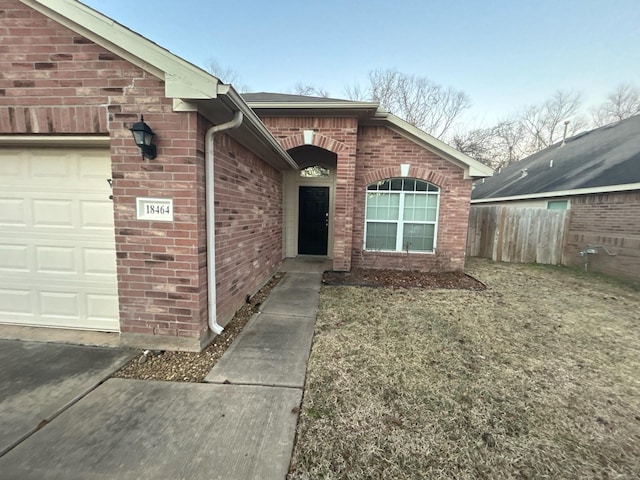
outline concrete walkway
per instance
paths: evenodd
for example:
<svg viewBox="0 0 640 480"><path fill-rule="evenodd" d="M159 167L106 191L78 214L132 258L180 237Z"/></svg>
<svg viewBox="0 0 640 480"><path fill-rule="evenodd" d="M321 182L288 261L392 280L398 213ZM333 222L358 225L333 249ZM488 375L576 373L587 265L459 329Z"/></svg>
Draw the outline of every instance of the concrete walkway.
<svg viewBox="0 0 640 480"><path fill-rule="evenodd" d="M40 479L53 478L68 479L136 478L141 479L285 479L289 466L314 328L322 271L331 267L325 260L311 257L285 260L282 269L286 274L257 313L207 377L205 384L197 384L109 379L0 458L1 478Z"/></svg>
<svg viewBox="0 0 640 480"><path fill-rule="evenodd" d="M308 258L302 259L286 259L281 270L287 272L262 306L258 315L254 316L226 353L207 376L205 382L230 384L257 385L304 388L306 368L313 336L322 274L326 266L324 259Z"/></svg>

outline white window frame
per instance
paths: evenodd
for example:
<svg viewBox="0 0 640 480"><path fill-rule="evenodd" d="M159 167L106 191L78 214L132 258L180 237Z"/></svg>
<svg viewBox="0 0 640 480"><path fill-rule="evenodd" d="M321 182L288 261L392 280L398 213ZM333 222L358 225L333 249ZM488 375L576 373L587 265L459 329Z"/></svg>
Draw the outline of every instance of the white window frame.
<svg viewBox="0 0 640 480"><path fill-rule="evenodd" d="M373 252L406 252L420 254L435 254L437 247L437 242L440 206L440 187L427 181L415 178L389 178L367 185L365 193L365 204L363 250ZM422 194L436 197L436 221L404 221L403 217L404 213L404 203L406 194ZM398 220L371 220L367 218L367 210L370 192L374 192L378 194L399 194ZM395 250L367 248L367 229L369 223L396 223L396 243ZM434 231L433 246L431 250L413 250L404 248L404 240L403 236L405 224L434 225ZM391 182L394 180L411 180L428 184L436 189L435 191L416 191L394 190L369 190L368 187L376 183L381 184L386 181Z"/></svg>

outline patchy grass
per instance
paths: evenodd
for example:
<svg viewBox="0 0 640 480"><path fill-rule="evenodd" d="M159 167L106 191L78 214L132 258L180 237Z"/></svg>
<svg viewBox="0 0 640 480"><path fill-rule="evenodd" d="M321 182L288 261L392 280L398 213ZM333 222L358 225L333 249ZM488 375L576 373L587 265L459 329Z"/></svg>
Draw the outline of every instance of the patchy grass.
<svg viewBox="0 0 640 480"><path fill-rule="evenodd" d="M529 479L628 479L640 477L640 295L635 289L563 269L502 264L470 259L468 272L489 286L485 292L323 286L297 440L289 478L392 479L491 479L506 478Z"/></svg>

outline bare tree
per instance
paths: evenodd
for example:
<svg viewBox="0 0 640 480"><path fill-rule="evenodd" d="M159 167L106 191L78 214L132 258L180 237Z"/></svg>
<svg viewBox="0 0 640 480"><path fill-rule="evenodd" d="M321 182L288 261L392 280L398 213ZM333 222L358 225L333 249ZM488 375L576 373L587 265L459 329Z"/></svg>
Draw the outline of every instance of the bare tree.
<svg viewBox="0 0 640 480"><path fill-rule="evenodd" d="M469 156L495 169L507 166L522 159L527 153L528 136L526 130L517 118L512 118L500 121L492 127L476 129L458 133L452 137L452 144L455 148Z"/></svg>
<svg viewBox="0 0 640 480"><path fill-rule="evenodd" d="M247 92L250 88L242 82L240 74L232 68L223 66L215 59L213 58L209 60L208 67L208 71L224 83L231 84L240 92Z"/></svg>
<svg viewBox="0 0 640 480"><path fill-rule="evenodd" d="M366 99L379 102L383 108L392 112L415 126L424 130L437 138L441 138L449 132L460 116L470 105L468 97L464 92L456 90L450 87L445 88L425 77L406 74L393 69L379 69L369 72L369 84L367 88L356 85L345 89L348 98L355 100L362 100Z"/></svg>
<svg viewBox="0 0 640 480"><path fill-rule="evenodd" d="M326 98L330 96L329 95L328 91L310 84L305 84L299 81L293 88L293 93L300 95L322 97Z"/></svg>
<svg viewBox="0 0 640 480"><path fill-rule="evenodd" d="M527 107L520 115L520 122L527 132L529 137L528 154L541 150L555 143L563 133L565 120L571 120L567 134L572 135L586 127L585 121L578 115L581 104L581 95L576 92L565 92L558 90L544 103Z"/></svg>
<svg viewBox="0 0 640 480"><path fill-rule="evenodd" d="M494 137L491 128L479 128L453 134L451 141L451 145L459 151L480 162L489 166L494 167L494 160L495 154L493 146Z"/></svg>
<svg viewBox="0 0 640 480"><path fill-rule="evenodd" d="M354 84L345 86L344 89L345 97L353 101L369 101L371 98L367 87L363 87L359 82Z"/></svg>
<svg viewBox="0 0 640 480"><path fill-rule="evenodd" d="M635 115L640 114L640 89L628 83L619 85L614 91L607 96L607 100L597 108L592 111L592 115L593 121L596 126L601 126L628 118Z"/></svg>

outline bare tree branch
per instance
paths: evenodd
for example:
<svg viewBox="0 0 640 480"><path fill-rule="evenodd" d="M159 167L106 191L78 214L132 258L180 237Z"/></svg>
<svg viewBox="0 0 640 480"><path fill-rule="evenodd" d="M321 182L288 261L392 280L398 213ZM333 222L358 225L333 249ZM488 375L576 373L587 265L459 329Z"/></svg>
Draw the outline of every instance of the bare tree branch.
<svg viewBox="0 0 640 480"><path fill-rule="evenodd" d="M601 126L628 118L635 115L640 114L640 89L630 84L621 84L611 93L607 96L607 100L597 108L592 111L592 118L596 126Z"/></svg>
<svg viewBox="0 0 640 480"><path fill-rule="evenodd" d="M355 101L366 101L370 100L370 96L367 88L357 83L350 85L346 85L344 88L345 97L350 100Z"/></svg>
<svg viewBox="0 0 640 480"><path fill-rule="evenodd" d="M366 88L359 85L348 86L344 89L348 98L352 100L368 100L380 102L381 107L397 115L412 124L424 130L437 138L442 138L450 131L464 110L470 107L468 97L464 92L455 90L451 88L446 89L425 77L401 73L394 69L378 69L369 72L369 84Z"/></svg>
<svg viewBox="0 0 640 480"><path fill-rule="evenodd" d="M292 89L294 94L300 95L322 97L326 98L330 96L329 95L328 91L310 84L305 84L301 82L297 82Z"/></svg>
<svg viewBox="0 0 640 480"><path fill-rule="evenodd" d="M578 115L581 104L581 95L576 92L565 92L558 90L544 103L527 107L520 115L520 122L527 131L529 136L529 144L526 149L531 153L544 149L559 140L564 131L564 124L565 120L571 120L567 133L571 135L585 128L587 123Z"/></svg>
<svg viewBox="0 0 640 480"><path fill-rule="evenodd" d="M249 88L241 79L240 74L236 71L229 67L224 67L215 59L213 58L209 60L208 67L208 71L224 83L231 84L240 92L247 92Z"/></svg>

